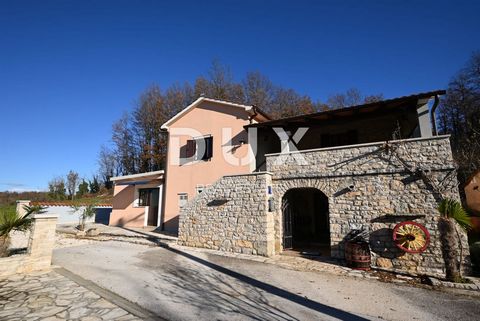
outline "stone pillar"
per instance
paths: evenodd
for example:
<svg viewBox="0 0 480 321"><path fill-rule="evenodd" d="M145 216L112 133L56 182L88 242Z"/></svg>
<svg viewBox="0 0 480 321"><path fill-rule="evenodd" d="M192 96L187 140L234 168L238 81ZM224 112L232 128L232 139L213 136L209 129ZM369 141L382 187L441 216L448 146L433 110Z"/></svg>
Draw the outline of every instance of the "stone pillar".
<svg viewBox="0 0 480 321"><path fill-rule="evenodd" d="M428 138L433 136L432 133L431 121L430 116L428 103L428 99L426 100L422 100L418 102L417 109L418 120L420 133L420 137Z"/></svg>
<svg viewBox="0 0 480 321"><path fill-rule="evenodd" d="M16 209L17 213L18 213L23 216L25 213L24 206L29 206L31 201L29 200L17 200L16 203Z"/></svg>
<svg viewBox="0 0 480 321"><path fill-rule="evenodd" d="M55 242L55 232L58 215L44 214L36 214L31 217L35 220L34 221L30 235L28 248L29 262L30 260L27 270L45 270L50 268L53 250Z"/></svg>
<svg viewBox="0 0 480 321"><path fill-rule="evenodd" d="M274 214L272 213L266 213L266 239L264 251L266 251L258 254L263 255L269 257L275 255L275 240L274 219Z"/></svg>

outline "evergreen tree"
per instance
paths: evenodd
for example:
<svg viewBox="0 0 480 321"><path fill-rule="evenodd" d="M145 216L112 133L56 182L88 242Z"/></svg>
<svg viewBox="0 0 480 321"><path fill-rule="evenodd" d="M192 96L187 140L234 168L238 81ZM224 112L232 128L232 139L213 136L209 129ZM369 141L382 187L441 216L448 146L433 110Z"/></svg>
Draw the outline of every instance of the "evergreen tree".
<svg viewBox="0 0 480 321"><path fill-rule="evenodd" d="M89 191L89 184L83 179L82 178L82 183L79 184L78 189L77 195L81 197L82 196L86 195Z"/></svg>
<svg viewBox="0 0 480 321"><path fill-rule="evenodd" d="M92 180L93 181L89 181L89 186L90 192L91 194L95 194L99 192L100 190L100 184L99 184L97 176L95 175Z"/></svg>

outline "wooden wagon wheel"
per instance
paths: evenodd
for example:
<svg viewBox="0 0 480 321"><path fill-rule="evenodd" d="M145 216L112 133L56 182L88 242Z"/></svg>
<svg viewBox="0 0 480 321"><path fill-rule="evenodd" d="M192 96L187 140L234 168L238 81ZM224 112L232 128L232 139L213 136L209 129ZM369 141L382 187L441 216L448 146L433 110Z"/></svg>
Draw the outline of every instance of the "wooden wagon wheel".
<svg viewBox="0 0 480 321"><path fill-rule="evenodd" d="M410 221L406 221L400 223L396 225L393 231L393 240L397 247L404 251L408 253L420 253L424 251L427 247L429 243L430 239L430 235L427 229L422 225L418 223Z"/></svg>

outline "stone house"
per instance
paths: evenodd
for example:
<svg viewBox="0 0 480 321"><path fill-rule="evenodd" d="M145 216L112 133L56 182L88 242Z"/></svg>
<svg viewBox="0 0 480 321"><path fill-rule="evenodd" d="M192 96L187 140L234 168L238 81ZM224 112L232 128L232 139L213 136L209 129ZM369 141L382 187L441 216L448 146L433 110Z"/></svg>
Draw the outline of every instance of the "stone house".
<svg viewBox="0 0 480 321"><path fill-rule="evenodd" d="M340 259L344 257L345 238L353 230L367 231L374 265L420 273L442 274L444 268L437 226L438 213L436 209L440 197L459 198L454 165L448 136L437 136L434 111L445 91L439 90L345 108L274 120L252 106L234 107L236 111L243 109L242 128L234 127L232 140L216 139L221 134L218 128L229 127L219 114L229 110L227 102L205 100L217 108L194 121L184 114L182 128L192 125L202 136L188 138L188 132L181 132L181 139L172 144L176 134L172 123L165 126L169 131L168 162L164 177L163 206L165 223L178 218L169 228L178 226L179 243L188 246L202 247L225 251L271 256L289 250L315 253ZM399 222L413 221L426 227L430 235L430 243L424 252L415 254L400 250L393 241L393 229ZM212 145L213 155L225 156L225 149L229 151L242 147L251 157L245 162L232 167L209 163L209 159L198 158L192 150L202 149L202 145ZM177 185L180 180L184 189L189 186L186 199L182 200ZM199 176L212 178L196 192ZM182 154L188 158L175 163L170 158ZM209 172L206 176L198 175L202 171ZM215 114L218 119L209 120ZM235 154L239 158L245 154Z"/></svg>

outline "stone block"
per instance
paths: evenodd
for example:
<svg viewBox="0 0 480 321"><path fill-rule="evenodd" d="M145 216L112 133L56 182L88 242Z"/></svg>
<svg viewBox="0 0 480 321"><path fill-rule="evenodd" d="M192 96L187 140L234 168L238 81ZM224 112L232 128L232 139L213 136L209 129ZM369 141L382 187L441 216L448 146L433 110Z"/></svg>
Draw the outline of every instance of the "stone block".
<svg viewBox="0 0 480 321"><path fill-rule="evenodd" d="M99 235L100 233L100 231L96 228L91 228L87 230L85 234L90 237L95 237Z"/></svg>
<svg viewBox="0 0 480 321"><path fill-rule="evenodd" d="M387 258L384 258L380 257L376 259L376 266L383 268L389 268L387 269L393 268L393 265L391 260Z"/></svg>

